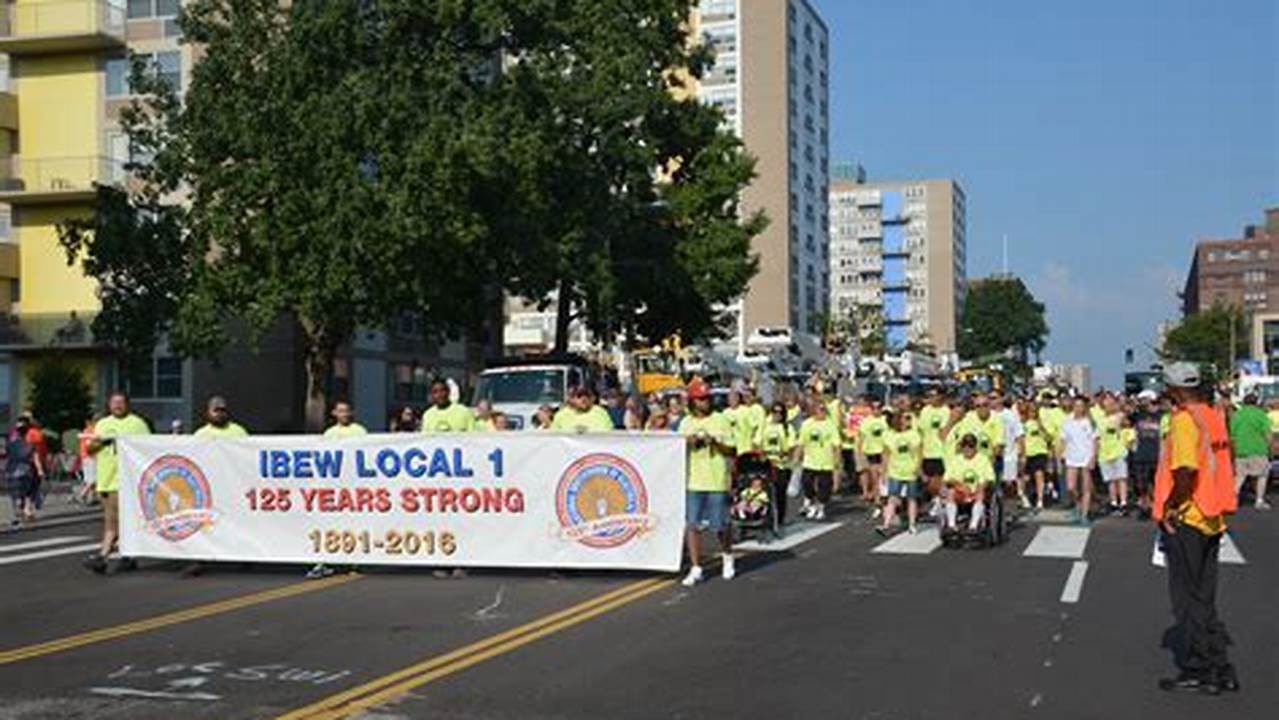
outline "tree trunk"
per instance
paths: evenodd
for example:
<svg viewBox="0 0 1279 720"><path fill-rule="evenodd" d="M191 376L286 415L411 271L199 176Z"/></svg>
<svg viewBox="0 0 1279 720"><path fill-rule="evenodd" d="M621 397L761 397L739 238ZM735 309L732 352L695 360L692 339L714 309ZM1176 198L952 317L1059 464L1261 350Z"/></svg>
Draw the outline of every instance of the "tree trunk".
<svg viewBox="0 0 1279 720"><path fill-rule="evenodd" d="M566 353L568 349L570 328L572 316L572 303L570 293L571 285L566 276L560 280L557 299L557 308L554 352L558 354Z"/></svg>
<svg viewBox="0 0 1279 720"><path fill-rule="evenodd" d="M332 369L335 352L334 344L328 341L316 329L314 324L303 321L302 325L306 344L306 354L305 359L307 384L304 411L305 428L307 432L317 433L325 430L329 408L329 402L327 382Z"/></svg>

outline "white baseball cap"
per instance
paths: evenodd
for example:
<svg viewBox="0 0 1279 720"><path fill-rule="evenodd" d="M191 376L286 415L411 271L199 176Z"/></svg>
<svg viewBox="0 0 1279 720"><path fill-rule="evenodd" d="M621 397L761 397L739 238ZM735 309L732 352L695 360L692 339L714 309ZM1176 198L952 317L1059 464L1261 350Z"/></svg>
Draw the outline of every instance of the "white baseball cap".
<svg viewBox="0 0 1279 720"><path fill-rule="evenodd" d="M1153 389L1145 389L1138 393L1137 397L1139 400L1152 401L1156 400L1158 398L1158 394Z"/></svg>
<svg viewBox="0 0 1279 720"><path fill-rule="evenodd" d="M1187 362L1176 362L1167 366L1164 370L1164 378L1167 386L1178 388L1194 388L1199 386L1201 382L1200 370L1196 364Z"/></svg>

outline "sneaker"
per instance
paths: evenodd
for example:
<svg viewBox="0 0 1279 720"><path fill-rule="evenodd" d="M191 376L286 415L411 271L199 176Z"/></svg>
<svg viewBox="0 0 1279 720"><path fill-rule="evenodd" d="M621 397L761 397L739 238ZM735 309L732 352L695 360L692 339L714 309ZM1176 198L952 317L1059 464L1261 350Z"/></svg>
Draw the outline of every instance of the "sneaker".
<svg viewBox="0 0 1279 720"><path fill-rule="evenodd" d="M883 512L882 508L877 506L872 512L871 517L874 521L882 517Z"/></svg>
<svg viewBox="0 0 1279 720"><path fill-rule="evenodd" d="M884 537L889 537L892 531L886 526L880 525L874 528L875 532Z"/></svg>
<svg viewBox="0 0 1279 720"><path fill-rule="evenodd" d="M704 577L704 573L702 567L694 564L682 581L682 585L686 587L691 587L702 581Z"/></svg>
<svg viewBox="0 0 1279 720"><path fill-rule="evenodd" d="M1031 508L1031 503L1025 495L1021 495L1019 499L1021 508L1027 510Z"/></svg>
<svg viewBox="0 0 1279 720"><path fill-rule="evenodd" d="M84 559L83 566L87 569L95 573L100 575L105 573L107 569L107 561L101 554L95 553Z"/></svg>
<svg viewBox="0 0 1279 720"><path fill-rule="evenodd" d="M730 554L722 554L722 570L721 575L724 580L732 580L735 576L734 556Z"/></svg>
<svg viewBox="0 0 1279 720"><path fill-rule="evenodd" d="M462 568L454 568L451 573L451 579L461 579L465 578L469 575L466 570Z"/></svg>
<svg viewBox="0 0 1279 720"><path fill-rule="evenodd" d="M1265 500L1258 498L1254 504L1254 508L1258 510L1268 510L1272 509L1272 505Z"/></svg>
<svg viewBox="0 0 1279 720"><path fill-rule="evenodd" d="M917 535L918 533L918 529L917 527L912 525L908 529L908 533L911 535Z"/></svg>
<svg viewBox="0 0 1279 720"><path fill-rule="evenodd" d="M826 516L825 505L818 505L815 511L814 516L814 520L825 520Z"/></svg>
<svg viewBox="0 0 1279 720"><path fill-rule="evenodd" d="M813 508L813 504L808 498L804 498L800 512L807 517L808 517Z"/></svg>
<svg viewBox="0 0 1279 720"><path fill-rule="evenodd" d="M329 567L323 563L319 563L312 567L307 573L305 577L308 579L318 579L328 577L334 574L334 571Z"/></svg>

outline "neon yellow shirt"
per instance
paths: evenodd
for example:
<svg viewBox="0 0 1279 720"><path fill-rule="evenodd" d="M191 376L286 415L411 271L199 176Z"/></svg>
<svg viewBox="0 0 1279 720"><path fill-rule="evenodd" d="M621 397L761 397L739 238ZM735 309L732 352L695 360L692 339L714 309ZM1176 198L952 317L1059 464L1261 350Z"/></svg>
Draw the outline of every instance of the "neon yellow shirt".
<svg viewBox="0 0 1279 720"><path fill-rule="evenodd" d="M1051 439L1040 420L1031 419L1024 422L1025 440L1025 454L1027 458L1048 455L1050 451L1050 445Z"/></svg>
<svg viewBox="0 0 1279 720"><path fill-rule="evenodd" d="M885 439L888 458L887 463L887 477L891 480L910 482L917 480L922 462L922 450L923 440L918 430L911 429L902 431L896 431L890 430Z"/></svg>
<svg viewBox="0 0 1279 720"><path fill-rule="evenodd" d="M764 422L768 415L763 406L757 403L740 406L737 411L736 438L736 447L738 455L742 455L752 452L755 448L755 437L758 429Z"/></svg>
<svg viewBox="0 0 1279 720"><path fill-rule="evenodd" d="M366 429L358 423L353 422L344 426L337 424L330 426L322 435L328 438L341 438L363 436L368 434Z"/></svg>
<svg viewBox="0 0 1279 720"><path fill-rule="evenodd" d="M1040 408L1039 413L1039 419L1042 425L1054 447L1060 446L1062 427L1066 418L1066 414L1064 410L1059 407L1050 406Z"/></svg>
<svg viewBox="0 0 1279 720"><path fill-rule="evenodd" d="M1101 424L1105 421L1106 415L1105 410L1098 404L1091 404L1089 407L1089 415L1095 427L1100 429Z"/></svg>
<svg viewBox="0 0 1279 720"><path fill-rule="evenodd" d="M966 457L960 452L947 459L945 476L948 482L960 483L971 491L976 491L985 485L993 484L995 477L994 469L990 459L985 455L977 453L971 458Z"/></svg>
<svg viewBox="0 0 1279 720"><path fill-rule="evenodd" d="M432 406L423 414L421 428L423 433L469 432L476 430L476 420L474 412L469 408L459 403L450 403L447 407L442 409L437 406Z"/></svg>
<svg viewBox="0 0 1279 720"><path fill-rule="evenodd" d="M687 490L699 492L728 492L730 488L728 462L726 457L717 446L709 444L695 449L690 443L688 449L688 465ZM690 414L682 419L678 432L686 438L704 434L716 442L726 445L731 445L733 441L732 432L728 422L721 413L716 413L703 417L698 417Z"/></svg>
<svg viewBox="0 0 1279 720"><path fill-rule="evenodd" d="M595 404L584 412L566 404L556 412L552 421L550 429L558 431L575 432L610 432L614 430L614 425L611 417L605 409Z"/></svg>
<svg viewBox="0 0 1279 720"><path fill-rule="evenodd" d="M94 428L94 434L100 438L117 438L129 436L150 435L150 429L142 418L132 413L121 418L108 416L97 421ZM103 446L96 454L96 490L101 493L118 492L119 488L118 456L115 444L111 443Z"/></svg>
<svg viewBox="0 0 1279 720"><path fill-rule="evenodd" d="M1137 442L1137 434L1135 428L1131 427L1123 427L1120 431L1120 438L1126 450L1130 452L1135 449Z"/></svg>
<svg viewBox="0 0 1279 720"><path fill-rule="evenodd" d="M799 444L802 449L802 461L804 470L821 471L834 471L836 462L835 457L840 447L840 438L837 426L828 418L819 420L811 417L802 422L799 432Z"/></svg>
<svg viewBox="0 0 1279 720"><path fill-rule="evenodd" d="M945 443L941 435L950 418L950 410L947 406L935 407L928 404L920 411L918 429L921 430L923 442L923 458L928 459L942 459L945 455Z"/></svg>
<svg viewBox="0 0 1279 720"><path fill-rule="evenodd" d="M205 424L194 432L194 437L203 438L240 438L249 436L247 430L242 426L234 422L229 422L224 427L218 427L211 424Z"/></svg>
<svg viewBox="0 0 1279 720"><path fill-rule="evenodd" d="M884 451L884 437L889 429L885 418L882 414L865 417L859 428L862 445L862 452L867 455L881 455Z"/></svg>
<svg viewBox="0 0 1279 720"><path fill-rule="evenodd" d="M1279 410L1271 410L1267 412L1267 416L1270 422L1271 432L1274 433L1279 433Z"/></svg>
<svg viewBox="0 0 1279 720"><path fill-rule="evenodd" d="M1121 420L1118 415L1103 416L1098 426L1099 443L1098 460L1105 463L1121 460L1126 456L1127 448L1121 436Z"/></svg>
<svg viewBox="0 0 1279 720"><path fill-rule="evenodd" d="M789 424L776 422L769 416L756 430L753 444L764 452L769 461L779 466L784 464L795 444L794 433Z"/></svg>

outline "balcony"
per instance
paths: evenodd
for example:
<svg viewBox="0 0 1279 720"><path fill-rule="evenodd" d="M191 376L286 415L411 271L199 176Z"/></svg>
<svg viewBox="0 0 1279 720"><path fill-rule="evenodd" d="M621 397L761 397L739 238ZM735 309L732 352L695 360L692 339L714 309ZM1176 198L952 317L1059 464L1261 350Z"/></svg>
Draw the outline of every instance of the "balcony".
<svg viewBox="0 0 1279 720"><path fill-rule="evenodd" d="M95 197L95 185L122 183L125 174L123 162L102 156L55 158L12 158L7 172L0 176L0 202L16 205L30 205L89 202Z"/></svg>
<svg viewBox="0 0 1279 720"><path fill-rule="evenodd" d="M126 12L124 0L52 0L45 2L23 2L6 5L0 16L0 51L15 57L70 52L94 51L125 47Z"/></svg>
<svg viewBox="0 0 1279 720"><path fill-rule="evenodd" d="M0 313L0 349L9 351L29 349L56 348L67 350L82 350L96 347L92 329L94 313L18 314Z"/></svg>

